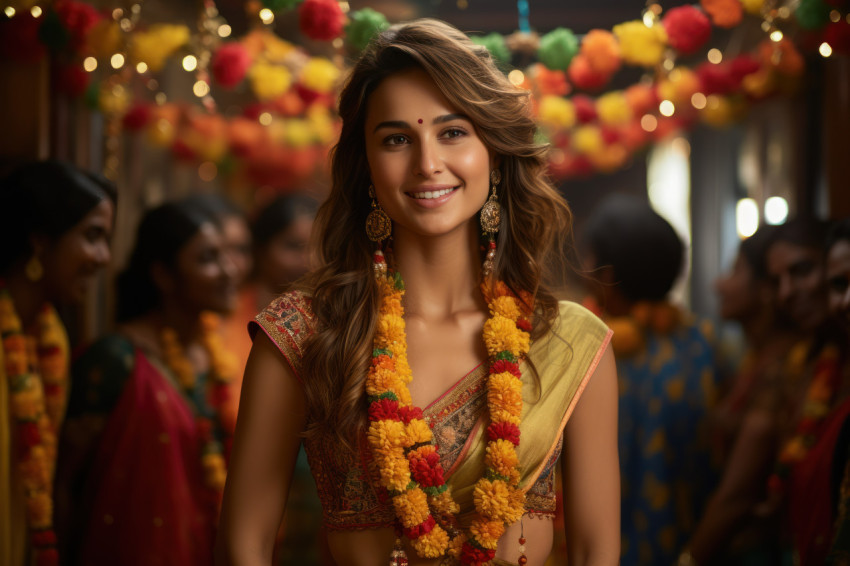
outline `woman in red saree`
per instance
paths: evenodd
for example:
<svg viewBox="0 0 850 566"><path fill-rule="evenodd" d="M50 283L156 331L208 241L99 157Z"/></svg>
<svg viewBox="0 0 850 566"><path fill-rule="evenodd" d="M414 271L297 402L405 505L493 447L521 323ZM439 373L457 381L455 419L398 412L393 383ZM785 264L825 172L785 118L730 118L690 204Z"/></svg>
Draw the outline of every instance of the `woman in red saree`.
<svg viewBox="0 0 850 566"><path fill-rule="evenodd" d="M64 519L59 535L70 564L194 566L210 564L215 525L226 471L225 458L234 417L225 410L230 380L237 369L234 358L227 356L217 332L217 318L208 311L227 311L235 298L234 269L223 249L222 233L210 215L189 201L165 204L147 214L142 221L129 266L119 279L118 332L93 344L74 364L67 423L62 435L57 492L64 495L57 514Z"/></svg>

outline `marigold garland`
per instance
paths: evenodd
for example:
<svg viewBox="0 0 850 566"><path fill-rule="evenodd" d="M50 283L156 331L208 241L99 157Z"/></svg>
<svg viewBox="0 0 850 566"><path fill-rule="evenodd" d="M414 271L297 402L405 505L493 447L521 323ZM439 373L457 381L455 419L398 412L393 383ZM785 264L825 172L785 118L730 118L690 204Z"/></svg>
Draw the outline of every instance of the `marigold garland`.
<svg viewBox="0 0 850 566"><path fill-rule="evenodd" d="M201 342L209 357L209 370L206 382L206 400L212 412L196 405L196 378L194 370L179 341L176 331L170 328L164 328L161 333L161 341L165 363L177 379L185 398L194 411L201 441L201 461L205 484L216 493L220 501L224 488L227 473L226 454L231 436L235 426L235 413L228 412L231 386L238 364L234 355L225 349L218 331L220 321L217 315L206 312L201 314Z"/></svg>
<svg viewBox="0 0 850 566"><path fill-rule="evenodd" d="M37 339L24 334L22 324L15 310L10 292L0 285L0 331L6 375L10 394L10 407L18 446L17 463L24 492L24 498L33 562L41 566L56 566L59 561L53 524L53 495L52 484L56 458L56 432L64 410L68 372L67 350L62 347L63 340L61 323L51 306L45 305L37 316Z"/></svg>
<svg viewBox="0 0 850 566"><path fill-rule="evenodd" d="M516 450L520 437L519 427L522 408L520 360L528 353L532 299L528 293L515 294L502 282L481 286L491 315L485 324L483 334L491 363L487 397L490 420L484 472L473 490L477 514L467 534L459 529L456 517L459 507L452 497L430 428L424 421L421 409L412 406L407 385L413 379L407 360L405 324L401 302L404 292L404 285L400 274L386 271L382 255L376 254L375 261L382 269L376 269L380 303L372 360L366 381L369 425L367 438L379 472L380 483L390 493L401 529L421 558L436 558L449 555L465 564L482 565L493 559L498 542L506 527L520 519L524 511L525 493L519 488L520 466Z"/></svg>
<svg viewBox="0 0 850 566"><path fill-rule="evenodd" d="M768 480L768 487L773 496L781 496L784 492L786 482L794 465L803 460L817 441L824 421L829 414L841 380L840 352L836 346L828 344L821 352L815 364L813 377L806 394L802 409L802 413L794 434L785 444L781 450L773 472Z"/></svg>

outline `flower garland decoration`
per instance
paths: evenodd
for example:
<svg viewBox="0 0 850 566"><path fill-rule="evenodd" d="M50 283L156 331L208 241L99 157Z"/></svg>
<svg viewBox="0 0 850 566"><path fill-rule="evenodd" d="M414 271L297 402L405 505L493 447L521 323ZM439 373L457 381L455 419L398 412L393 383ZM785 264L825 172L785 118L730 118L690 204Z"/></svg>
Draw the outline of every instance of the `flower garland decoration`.
<svg viewBox="0 0 850 566"><path fill-rule="evenodd" d="M209 407L199 406L194 400L198 398L196 389L197 379L192 365L186 356L175 329L166 327L161 330L161 339L164 361L175 377L186 400L195 412L201 444L201 460L205 484L217 494L220 504L226 478L226 457L235 423L235 415L228 410L231 393L231 384L238 368L236 357L225 349L219 332L220 320L215 313L203 312L201 316L201 343L209 357L209 371L206 382L205 400Z"/></svg>
<svg viewBox="0 0 850 566"><path fill-rule="evenodd" d="M841 380L840 350L831 344L824 347L816 361L812 380L807 390L802 409L802 413L793 436L787 441L781 450L774 471L768 479L768 489L773 496L778 497L784 493L787 480L794 465L802 461L817 441L821 426L829 414Z"/></svg>
<svg viewBox="0 0 850 566"><path fill-rule="evenodd" d="M57 566L59 561L53 524L53 494L52 485L55 468L57 441L57 427L64 409L68 375L68 361L66 349L62 347L63 338L59 319L52 307L46 304L38 314L37 323L38 335L37 339L25 334L8 290L0 286L0 328L6 377L10 394L10 406L18 448L17 463L23 487L29 538L34 561L37 566Z"/></svg>
<svg viewBox="0 0 850 566"><path fill-rule="evenodd" d="M646 329L651 329L655 332L662 335L670 334L679 324L682 318L682 313L677 307L667 302L638 302L627 316L611 317L603 317L606 323L613 332L612 347L618 356L628 357L637 354L644 346ZM584 304L596 312L602 313L598 306L591 307L591 301Z"/></svg>
<svg viewBox="0 0 850 566"><path fill-rule="evenodd" d="M402 302L404 285L399 272L387 272L382 252L377 251L375 259L380 305L371 364L366 380L369 425L368 442L379 471L380 483L390 493L401 530L420 557L437 558L448 554L464 564L481 565L493 559L498 542L506 527L520 519L524 511L525 493L519 488L520 468L516 448L519 444L522 403L520 362L528 352L532 300L529 294L514 295L503 282L481 285L491 315L484 325L483 336L490 360L487 395L490 423L488 427L484 474L475 484L473 499L477 513L467 533L460 532L455 514L460 510L451 494L430 429L420 408L412 405L408 384L413 379L408 362ZM403 565L407 561L398 540L391 563Z"/></svg>

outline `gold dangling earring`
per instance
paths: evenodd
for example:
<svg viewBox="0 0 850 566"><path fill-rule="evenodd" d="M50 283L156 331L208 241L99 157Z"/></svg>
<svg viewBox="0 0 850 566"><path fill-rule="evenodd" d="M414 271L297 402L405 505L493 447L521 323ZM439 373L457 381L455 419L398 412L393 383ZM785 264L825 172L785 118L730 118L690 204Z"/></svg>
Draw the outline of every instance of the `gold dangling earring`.
<svg viewBox="0 0 850 566"><path fill-rule="evenodd" d="M43 277L44 271L43 266L37 255L33 255L25 266L25 273L28 279L32 282L37 282Z"/></svg>
<svg viewBox="0 0 850 566"><path fill-rule="evenodd" d="M374 190L374 186L370 184L368 191L371 202L372 209L368 215L366 221L366 229L367 237L372 241L378 243L377 248L373 257L373 269L376 277L386 275L387 267L381 247L381 242L390 237L392 224L389 217L377 201Z"/></svg>
<svg viewBox="0 0 850 566"><path fill-rule="evenodd" d="M489 242L485 260L483 266L483 275L488 278L494 270L496 250L495 234L499 232L501 217L501 207L498 201L496 192L497 187L501 180L501 174L498 169L494 169L491 173L490 178L492 186L490 195L487 201L482 208L480 214L480 220L483 231L487 233Z"/></svg>

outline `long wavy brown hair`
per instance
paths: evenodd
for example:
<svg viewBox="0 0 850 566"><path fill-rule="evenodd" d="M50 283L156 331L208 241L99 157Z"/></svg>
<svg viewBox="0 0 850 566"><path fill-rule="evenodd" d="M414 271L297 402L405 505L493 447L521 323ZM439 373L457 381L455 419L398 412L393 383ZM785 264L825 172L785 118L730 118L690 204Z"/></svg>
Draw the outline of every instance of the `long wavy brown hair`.
<svg viewBox="0 0 850 566"><path fill-rule="evenodd" d="M499 192L502 215L494 274L512 289L530 292L535 300L534 338L548 331L559 312L548 269L559 264L572 227L569 206L551 184L546 173L546 145L535 140L536 126L530 115L529 93L512 85L494 63L488 51L469 40L463 33L441 21L425 19L394 26L376 36L354 65L341 94L339 108L342 124L340 138L332 153L332 188L328 199L319 210L316 221L319 267L300 284L301 290L311 296L317 329L305 346L302 367L310 418L307 436L332 433L347 447L355 448L366 421L365 379L369 365L379 304L377 288L372 272L372 245L363 229L370 209L370 173L365 150L365 124L368 98L386 76L417 66L427 72L449 102L472 121L480 138L497 159L502 176Z"/></svg>

